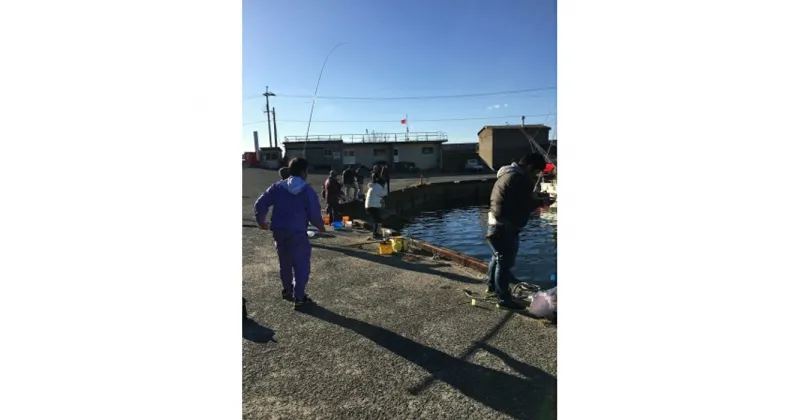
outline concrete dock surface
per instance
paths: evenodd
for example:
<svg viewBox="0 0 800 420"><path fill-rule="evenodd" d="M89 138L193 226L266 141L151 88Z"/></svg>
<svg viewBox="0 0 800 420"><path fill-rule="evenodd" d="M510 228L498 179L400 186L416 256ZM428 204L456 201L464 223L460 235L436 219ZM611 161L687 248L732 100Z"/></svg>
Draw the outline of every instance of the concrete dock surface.
<svg viewBox="0 0 800 420"><path fill-rule="evenodd" d="M243 342L243 419L398 419L477 418L556 419L556 327L548 322L498 310L472 307L461 289L483 292L485 275L427 257L410 255L378 256L375 244L363 245L367 232L334 232L312 239L312 270L307 292L317 303L302 311L294 311L291 304L281 298L276 254L270 233L257 229L252 216L253 203L264 189L278 178L276 172L247 168L243 172L243 292L252 324L246 326ZM318 192L325 177L312 175L309 180Z"/></svg>

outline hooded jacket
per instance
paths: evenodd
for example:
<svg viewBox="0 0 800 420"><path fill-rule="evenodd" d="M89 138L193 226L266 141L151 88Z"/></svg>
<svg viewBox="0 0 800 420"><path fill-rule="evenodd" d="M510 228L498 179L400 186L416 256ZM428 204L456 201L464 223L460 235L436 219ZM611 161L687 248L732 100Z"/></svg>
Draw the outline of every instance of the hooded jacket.
<svg viewBox="0 0 800 420"><path fill-rule="evenodd" d="M365 208L382 208L381 200L386 197L387 193L385 187L378 182L373 183L369 183L367 193L366 192Z"/></svg>
<svg viewBox="0 0 800 420"><path fill-rule="evenodd" d="M523 168L516 163L501 167L497 174L497 179L493 187L490 200L490 207L489 224L506 226L516 229L522 229L528 222L531 212L543 204L543 200L534 195L534 184L526 174Z"/></svg>
<svg viewBox="0 0 800 420"><path fill-rule="evenodd" d="M263 223L271 207L273 207L270 224L270 231L285 231L301 233L305 234L309 223L322 230L323 222L319 200L315 191L300 177L291 176L287 179L279 181L269 187L257 200L254 207L255 217L258 223Z"/></svg>

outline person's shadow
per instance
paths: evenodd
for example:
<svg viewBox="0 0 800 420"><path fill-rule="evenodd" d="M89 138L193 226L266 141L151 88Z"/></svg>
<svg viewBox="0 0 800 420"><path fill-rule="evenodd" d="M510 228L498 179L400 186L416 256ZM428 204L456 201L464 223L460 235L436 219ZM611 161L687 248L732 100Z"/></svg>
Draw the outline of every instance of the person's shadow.
<svg viewBox="0 0 800 420"><path fill-rule="evenodd" d="M519 419L556 419L556 380L552 375L537 368L516 360L499 350L484 344L480 347L499 357L510 367L526 377L523 378L471 363L430 347L421 344L381 327L373 325L329 311L323 307L316 305L303 312L309 315L337 326L351 330L428 371L434 380L442 381L457 389L465 395L493 409ZM414 394L421 393L427 386L418 386L408 391Z"/></svg>
<svg viewBox="0 0 800 420"><path fill-rule="evenodd" d="M403 261L403 260L394 256L381 256L362 250L357 250L343 246L331 245L326 245L319 243L313 243L312 247L320 248L341 253L350 257L354 257L381 264L385 264L409 271L413 271L435 275L451 280L463 283L474 284L482 284L484 281L455 273L444 271L433 270L434 267L441 266L446 266L449 264L442 264L434 266Z"/></svg>
<svg viewBox="0 0 800 420"><path fill-rule="evenodd" d="M277 342L274 338L275 334L274 330L259 324L256 321L246 317L243 321L242 332L243 330L243 338L246 340L251 341L256 343Z"/></svg>

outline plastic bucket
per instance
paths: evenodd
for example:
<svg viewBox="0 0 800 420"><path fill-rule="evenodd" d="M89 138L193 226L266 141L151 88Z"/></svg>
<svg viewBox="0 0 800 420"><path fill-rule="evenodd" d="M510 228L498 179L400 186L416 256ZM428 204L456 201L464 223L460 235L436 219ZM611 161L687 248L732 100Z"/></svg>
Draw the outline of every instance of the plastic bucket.
<svg viewBox="0 0 800 420"><path fill-rule="evenodd" d="M336 221L332 223L332 226L334 230L342 230L343 228L343 223L339 221Z"/></svg>
<svg viewBox="0 0 800 420"><path fill-rule="evenodd" d="M390 240L391 245L394 252L405 252L407 249L407 243L406 238L400 237L391 237Z"/></svg>
<svg viewBox="0 0 800 420"><path fill-rule="evenodd" d="M388 242L383 242L379 244L379 248L378 251L379 255L391 255L393 252L392 245Z"/></svg>

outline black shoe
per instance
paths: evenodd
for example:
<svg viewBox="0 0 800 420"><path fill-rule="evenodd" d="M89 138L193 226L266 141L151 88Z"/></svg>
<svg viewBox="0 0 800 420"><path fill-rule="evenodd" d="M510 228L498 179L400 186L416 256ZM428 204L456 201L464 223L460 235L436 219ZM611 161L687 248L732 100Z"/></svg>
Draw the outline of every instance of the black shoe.
<svg viewBox="0 0 800 420"><path fill-rule="evenodd" d="M284 289L281 293L282 299L289 301L293 301L293 296L292 292L288 291Z"/></svg>
<svg viewBox="0 0 800 420"><path fill-rule="evenodd" d="M312 299L307 295L302 299L300 300L294 300L294 310L299 310L303 308L304 306L309 305L314 303Z"/></svg>
<svg viewBox="0 0 800 420"><path fill-rule="evenodd" d="M501 309L515 311L523 311L527 309L527 307L525 306L512 301L501 301L496 304L497 309Z"/></svg>

